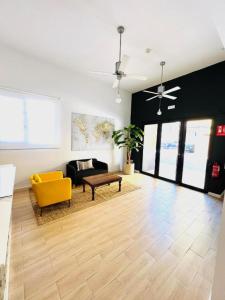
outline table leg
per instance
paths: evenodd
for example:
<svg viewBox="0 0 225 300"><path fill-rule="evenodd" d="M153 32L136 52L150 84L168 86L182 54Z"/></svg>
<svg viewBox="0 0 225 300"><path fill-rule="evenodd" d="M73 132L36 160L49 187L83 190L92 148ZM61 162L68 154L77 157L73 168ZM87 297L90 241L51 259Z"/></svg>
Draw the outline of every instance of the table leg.
<svg viewBox="0 0 225 300"><path fill-rule="evenodd" d="M83 192L85 192L85 183L83 181Z"/></svg>
<svg viewBox="0 0 225 300"><path fill-rule="evenodd" d="M95 189L96 188L92 187L92 200L95 200Z"/></svg>
<svg viewBox="0 0 225 300"><path fill-rule="evenodd" d="M121 192L121 183L122 181L120 179L119 184L119 192Z"/></svg>

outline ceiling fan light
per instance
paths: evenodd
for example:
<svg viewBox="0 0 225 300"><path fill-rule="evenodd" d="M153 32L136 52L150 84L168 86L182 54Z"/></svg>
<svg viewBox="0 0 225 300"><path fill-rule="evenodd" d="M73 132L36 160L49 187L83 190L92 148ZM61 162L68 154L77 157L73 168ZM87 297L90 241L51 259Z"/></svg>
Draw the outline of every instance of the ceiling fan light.
<svg viewBox="0 0 225 300"><path fill-rule="evenodd" d="M122 102L121 96L118 94L115 100L116 103L119 104Z"/></svg>
<svg viewBox="0 0 225 300"><path fill-rule="evenodd" d="M163 93L165 90L165 86L164 85L160 85L159 87L158 85L158 93Z"/></svg>
<svg viewBox="0 0 225 300"><path fill-rule="evenodd" d="M158 116L162 115L161 109L159 108L158 112L157 110L157 115L160 115Z"/></svg>

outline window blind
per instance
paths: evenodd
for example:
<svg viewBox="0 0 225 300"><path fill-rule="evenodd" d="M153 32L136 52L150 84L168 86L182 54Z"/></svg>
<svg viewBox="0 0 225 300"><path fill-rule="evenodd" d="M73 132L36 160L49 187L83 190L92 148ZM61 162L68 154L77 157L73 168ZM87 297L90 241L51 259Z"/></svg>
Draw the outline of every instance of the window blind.
<svg viewBox="0 0 225 300"><path fill-rule="evenodd" d="M11 91L0 89L0 149L18 149L53 148L59 148L60 144L60 101L56 98L14 91Z"/></svg>

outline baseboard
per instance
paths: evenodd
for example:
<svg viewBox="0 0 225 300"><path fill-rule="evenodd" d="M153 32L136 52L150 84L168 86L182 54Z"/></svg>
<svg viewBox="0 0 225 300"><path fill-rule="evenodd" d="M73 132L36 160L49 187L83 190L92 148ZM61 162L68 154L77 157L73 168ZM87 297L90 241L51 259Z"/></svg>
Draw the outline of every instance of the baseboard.
<svg viewBox="0 0 225 300"><path fill-rule="evenodd" d="M14 192L17 193L15 192L20 192L29 190L30 186L25 186L27 187L20 187L14 188Z"/></svg>
<svg viewBox="0 0 225 300"><path fill-rule="evenodd" d="M110 174L117 174L123 172L120 170L116 170L112 171L109 171Z"/></svg>
<svg viewBox="0 0 225 300"><path fill-rule="evenodd" d="M209 195L218 199L223 199L224 194L224 190L221 194L211 193L213 192L208 192L208 196Z"/></svg>

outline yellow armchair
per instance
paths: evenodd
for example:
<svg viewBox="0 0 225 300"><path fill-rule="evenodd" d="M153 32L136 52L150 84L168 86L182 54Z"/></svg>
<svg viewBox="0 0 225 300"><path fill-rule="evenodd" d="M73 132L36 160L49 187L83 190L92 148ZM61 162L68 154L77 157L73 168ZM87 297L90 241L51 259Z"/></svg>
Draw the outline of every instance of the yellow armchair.
<svg viewBox="0 0 225 300"><path fill-rule="evenodd" d="M70 178L63 178L63 173L60 171L54 171L56 172L51 172L45 173L35 174L30 177L30 179L37 203L41 210L41 216L42 214L42 208L49 205L65 201L68 201L70 207L70 201L72 197L72 183Z"/></svg>

